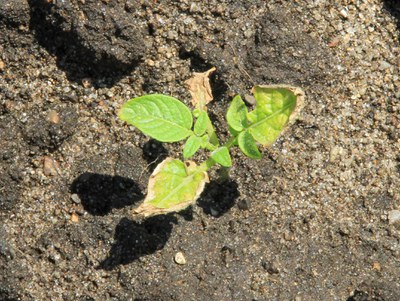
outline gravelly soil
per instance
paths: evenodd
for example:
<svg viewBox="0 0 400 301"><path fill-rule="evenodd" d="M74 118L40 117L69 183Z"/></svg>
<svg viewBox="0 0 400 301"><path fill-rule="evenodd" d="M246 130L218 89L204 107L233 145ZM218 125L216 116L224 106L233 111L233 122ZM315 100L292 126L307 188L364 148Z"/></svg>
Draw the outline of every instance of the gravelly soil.
<svg viewBox="0 0 400 301"><path fill-rule="evenodd" d="M399 5L397 1L278 1L214 0L206 1L93 1L0 0L0 259L0 300L297 300L400 300L400 152ZM307 101L299 120L257 162L244 158L235 150L231 151L235 164L226 180L216 169L211 173L212 180L195 207L179 213L136 221L129 212L145 197L148 177L155 165L168 155L178 157L181 144L158 144L117 119L117 111L127 99L147 93L166 93L189 103L189 94L183 83L196 71L204 71L213 66L218 67L212 81L215 99L209 110L221 139L227 136L224 114L233 94L247 95L254 84L285 83L299 86L306 91ZM187 263L179 266L173 259L177 252L183 253Z"/></svg>

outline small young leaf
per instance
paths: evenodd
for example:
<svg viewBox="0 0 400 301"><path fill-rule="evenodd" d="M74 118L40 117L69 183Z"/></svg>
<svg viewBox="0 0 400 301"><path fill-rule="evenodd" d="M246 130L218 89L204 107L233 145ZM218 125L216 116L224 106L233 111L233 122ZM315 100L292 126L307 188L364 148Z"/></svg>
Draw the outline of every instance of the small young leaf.
<svg viewBox="0 0 400 301"><path fill-rule="evenodd" d="M251 124L248 128L249 133L253 136L255 140L265 146L272 145L281 133L286 125L292 122L297 114L303 106L304 92L298 88L287 86L255 86L253 89L254 96L256 100L256 109L246 115Z"/></svg>
<svg viewBox="0 0 400 301"><path fill-rule="evenodd" d="M194 127L194 133L198 136L200 136L204 134L211 123L211 122L206 111L201 111L201 112L196 121Z"/></svg>
<svg viewBox="0 0 400 301"><path fill-rule="evenodd" d="M201 141L201 148L207 148L207 146L209 143L209 138L207 134L204 135L200 137Z"/></svg>
<svg viewBox="0 0 400 301"><path fill-rule="evenodd" d="M209 181L207 173L199 168L194 162L188 161L184 163L177 159L167 158L157 166L150 178L148 185L148 193L143 203L137 208L133 212L144 217L152 216L182 210L194 203L200 195L204 188L205 183Z"/></svg>
<svg viewBox="0 0 400 301"><path fill-rule="evenodd" d="M247 116L248 112L247 108L240 95L236 95L238 96L235 96L231 103L227 112L226 118L228 123L230 127L236 131L240 132L241 131L247 126Z"/></svg>
<svg viewBox="0 0 400 301"><path fill-rule="evenodd" d="M228 148L224 146L222 146L211 153L211 158L216 162L225 167L230 167L232 166L232 162L230 154Z"/></svg>
<svg viewBox="0 0 400 301"><path fill-rule="evenodd" d="M240 133L238 137L238 141L239 147L244 154L250 158L255 159L260 159L261 155L259 151L255 141L251 134L247 131L244 131Z"/></svg>
<svg viewBox="0 0 400 301"><path fill-rule="evenodd" d="M198 118L202 111L203 110L201 110L197 108L195 108L192 112L193 116L196 118Z"/></svg>
<svg viewBox="0 0 400 301"><path fill-rule="evenodd" d="M191 135L186 142L184 147L183 154L184 159L187 159L193 156L198 150L201 146L203 142L203 139L195 135Z"/></svg>
<svg viewBox="0 0 400 301"><path fill-rule="evenodd" d="M193 123L193 118L189 109L181 102L173 97L157 94L151 94L132 99L123 105L119 113L119 118L135 126L145 134L161 142L174 142L182 140L192 134L191 128Z"/></svg>

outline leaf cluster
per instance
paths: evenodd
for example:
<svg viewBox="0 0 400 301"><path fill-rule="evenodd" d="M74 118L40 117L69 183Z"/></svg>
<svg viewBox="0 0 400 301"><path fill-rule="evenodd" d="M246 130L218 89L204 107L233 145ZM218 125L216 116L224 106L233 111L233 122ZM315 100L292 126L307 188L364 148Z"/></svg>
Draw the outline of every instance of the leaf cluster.
<svg viewBox="0 0 400 301"><path fill-rule="evenodd" d="M174 97L158 94L146 95L132 99L123 105L119 115L121 119L136 127L145 134L161 142L175 142L186 140L183 150L183 159L188 160L200 149L204 149L210 152L209 159L199 165L194 162L168 158L159 165L150 177L147 196L143 204L133 212L144 216L148 216L181 210L194 203L201 193L208 179L207 170L216 164L226 167L232 166L232 160L228 149L237 145L245 156L254 159L261 159L261 154L258 146L269 146L273 144L288 124L292 123L296 115L303 105L304 92L297 88L283 85L277 86L255 86L252 91L256 102L254 109L250 111L240 96L234 97L227 112L226 117L231 135L227 142L221 145L206 109L206 105L212 96L208 81L209 73L197 74L198 78L190 82L190 88L195 108L192 112L186 105Z"/></svg>

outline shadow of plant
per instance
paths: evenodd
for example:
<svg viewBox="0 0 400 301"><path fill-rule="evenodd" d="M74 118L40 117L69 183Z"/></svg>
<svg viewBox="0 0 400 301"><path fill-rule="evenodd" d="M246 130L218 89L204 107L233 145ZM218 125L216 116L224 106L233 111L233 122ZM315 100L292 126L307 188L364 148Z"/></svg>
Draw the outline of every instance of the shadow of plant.
<svg viewBox="0 0 400 301"><path fill-rule="evenodd" d="M75 179L71 186L71 192L78 194L85 210L91 214L96 215L106 215L114 208L121 208L132 205L143 199L143 195L140 189L136 183L130 179L119 176L112 176L85 172Z"/></svg>
<svg viewBox="0 0 400 301"><path fill-rule="evenodd" d="M397 30L400 31L400 2L397 0L385 0L383 1L384 7L384 9L388 11L391 15L397 19ZM400 33L398 33L399 39L400 37Z"/></svg>
<svg viewBox="0 0 400 301"><path fill-rule="evenodd" d="M128 264L138 259L143 256L151 254L163 248L170 236L173 226L178 220L172 215L164 215L160 216L151 217L141 222L134 221L124 218L120 221L116 228L114 239L116 241L109 252L109 256L102 262L100 264L98 268L107 270L111 270L120 265Z"/></svg>
<svg viewBox="0 0 400 301"><path fill-rule="evenodd" d="M92 0L75 3L67 1L28 0L30 8L30 28L34 31L37 41L49 52L57 57L57 64L59 68L65 71L68 79L79 83L85 78L91 78L94 85L102 84L110 86L124 76L130 73L140 62L145 51L143 41L142 32L133 24L131 15L125 11L123 4L105 2ZM106 78L106 82L102 81Z"/></svg>
<svg viewBox="0 0 400 301"><path fill-rule="evenodd" d="M146 161L148 163L148 167L150 172L153 172L157 165L161 163L162 161L168 157L168 152L161 142L158 141L153 139L151 139L143 145L143 157Z"/></svg>
<svg viewBox="0 0 400 301"><path fill-rule="evenodd" d="M235 203L235 200L240 196L237 183L229 179L221 182L213 181L206 186L204 191L198 202L198 206L201 207L206 214L211 215L215 217L219 217L226 213L229 209L233 207Z"/></svg>

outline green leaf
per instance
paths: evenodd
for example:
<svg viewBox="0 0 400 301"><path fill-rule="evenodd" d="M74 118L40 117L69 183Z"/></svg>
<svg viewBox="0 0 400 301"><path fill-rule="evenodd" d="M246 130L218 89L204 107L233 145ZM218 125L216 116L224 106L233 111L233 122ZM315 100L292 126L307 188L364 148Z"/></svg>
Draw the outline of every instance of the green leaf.
<svg viewBox="0 0 400 301"><path fill-rule="evenodd" d="M208 115L206 111L201 111L195 123L194 128L194 133L198 136L200 136L204 134L211 123L211 122Z"/></svg>
<svg viewBox="0 0 400 301"><path fill-rule="evenodd" d="M192 111L193 116L197 118L198 118L202 111L200 109L196 108Z"/></svg>
<svg viewBox="0 0 400 301"><path fill-rule="evenodd" d="M184 147L183 154L184 159L187 159L193 156L198 150L202 145L203 141L203 139L202 138L194 135L191 135L186 142Z"/></svg>
<svg viewBox="0 0 400 301"><path fill-rule="evenodd" d="M281 133L287 124L294 119L303 104L304 92L297 88L288 86L255 86L253 89L254 96L256 100L256 109L246 115L251 124L248 128L248 130L255 140L265 146L272 145Z"/></svg>
<svg viewBox="0 0 400 301"><path fill-rule="evenodd" d="M219 142L218 138L214 130L212 124L211 126L207 131L209 135L209 141L212 145L216 147L220 145Z"/></svg>
<svg viewBox="0 0 400 301"><path fill-rule="evenodd" d="M222 146L211 153L211 158L216 162L225 167L229 167L232 166L232 162L228 147Z"/></svg>
<svg viewBox="0 0 400 301"><path fill-rule="evenodd" d="M206 182L208 182L208 177L207 172L197 166L194 162L188 161L185 163L177 159L167 158L157 166L150 178L148 186L148 193L144 201L139 207L134 210L134 213L146 217L161 214L165 214L169 212L179 211L184 209L195 202L203 190Z"/></svg>
<svg viewBox="0 0 400 301"><path fill-rule="evenodd" d="M193 123L193 118L189 109L181 102L175 98L168 96L157 94L152 94L135 98L130 100L122 106L119 114L119 118L135 126L145 134L153 138L162 142L174 142L182 140L192 134L191 128Z"/></svg>
<svg viewBox="0 0 400 301"><path fill-rule="evenodd" d="M244 131L240 133L238 137L238 141L239 147L244 154L250 158L255 159L260 159L261 155L259 151L255 141L251 134L247 131Z"/></svg>
<svg viewBox="0 0 400 301"><path fill-rule="evenodd" d="M201 148L207 148L210 143L209 142L209 138L207 134L204 135L200 137L201 141Z"/></svg>
<svg viewBox="0 0 400 301"><path fill-rule="evenodd" d="M235 96L230 105L227 112L226 118L229 125L232 129L238 132L242 131L246 126L247 128L247 116L248 112L247 108L240 95L236 95L238 96Z"/></svg>

